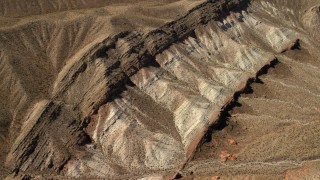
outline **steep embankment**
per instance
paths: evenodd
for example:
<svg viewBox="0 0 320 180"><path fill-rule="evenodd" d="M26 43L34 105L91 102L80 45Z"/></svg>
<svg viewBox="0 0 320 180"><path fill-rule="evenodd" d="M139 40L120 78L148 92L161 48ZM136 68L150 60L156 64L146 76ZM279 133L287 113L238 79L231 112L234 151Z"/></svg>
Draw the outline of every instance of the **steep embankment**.
<svg viewBox="0 0 320 180"><path fill-rule="evenodd" d="M273 179L319 179L319 166L320 148L319 143L320 91L318 83L320 79L319 68L319 35L315 35L313 28L320 25L317 20L320 16L319 5L316 1L302 5L303 1L297 1L291 4L287 4L282 1L265 2L261 1L255 1L249 6L250 16L244 16L244 23L249 23L253 18L262 23L269 22L276 26L294 30L296 35L300 39L299 44L296 48L276 55L278 62L255 81L247 89L238 99L232 110L226 113L225 117L221 120L221 125L213 127L213 133L209 135L211 141L203 144L195 156L194 160L188 164L184 175L191 178L190 172L193 172L193 178L209 179L213 176L219 176L223 179L233 178L238 179L248 178ZM235 158L231 158L225 162L221 159L227 154ZM232 29L238 29L235 25Z"/></svg>
<svg viewBox="0 0 320 180"><path fill-rule="evenodd" d="M68 1L35 1L31 2L23 1L0 1L0 12L3 13L0 17L0 57L1 61L0 66L0 93L1 101L0 105L1 141L1 155L0 162L3 166L5 157L15 139L19 134L22 126L28 117L26 117L28 113L38 101L52 98L53 83L64 66L68 66L69 62L82 57L96 44L100 42L114 32L129 30L138 30L144 32L162 25L167 22L174 20L178 15L183 14L193 7L202 2L185 0L179 1L149 1L147 2L135 1L135 3L125 4L129 1L122 2L118 1L99 2L95 1L80 1L74 2ZM164 14L162 12L170 9L174 13ZM143 12L139 7L144 4ZM0 173L2 178L7 173ZM5 167L1 166L1 171Z"/></svg>
<svg viewBox="0 0 320 180"><path fill-rule="evenodd" d="M150 175L151 178L173 177L175 173L181 170L212 174L216 168L224 172L220 165L207 167L216 161L200 161L189 162L210 125L215 124L224 118L225 113L233 103L234 95L246 90L247 82L259 75L268 67L277 62L293 62L287 56L301 46L308 48L311 58L320 52L314 47L317 42L318 35L313 33L319 18L316 2L305 4L306 9L300 9L302 20L296 20L295 14L289 9L281 9L282 3L276 1L276 6L260 1L230 0L222 1L206 2L190 10L187 14L148 33L127 31L111 35L87 49L76 49L73 43L69 42L74 53L66 58L66 65L60 67L56 72L50 90L27 110L21 130L16 138L6 159L6 165L15 173L11 175L23 174L40 175L40 177L53 176L63 176L87 178L99 177L108 178L137 178ZM244 147L243 155L238 157L250 162L255 143ZM248 99L248 106L259 108L259 101ZM264 159L269 151L260 144ZM208 154L196 154L195 158L208 158ZM313 156L319 153L318 148L314 148ZM283 18L273 19L273 13ZM311 76L317 82L317 72ZM78 40L84 46L89 42ZM27 87L21 89L32 94ZM257 113L262 116L263 112L260 108ZM315 91L319 90L308 83ZM297 74L290 78L299 76L298 68ZM82 32L88 32L85 28Z"/></svg>
<svg viewBox="0 0 320 180"><path fill-rule="evenodd" d="M113 107L113 102L120 104L120 108L126 108L124 98L116 98L130 83L130 76L133 83L139 84L143 83L139 73L133 77L143 66L156 65L155 70L142 70L147 72L164 71L154 59L156 55L168 48L172 43L191 35L203 36L200 31L196 34L192 32L201 24L206 23L214 18L221 18L221 10L226 12L231 8L235 8L237 4L231 2L205 3L190 11L188 15L161 28L144 35L137 33L124 32L109 38L98 44L80 59L74 58L60 71L53 86L52 99L48 101L41 101L30 110L21 132L13 145L10 153L7 158L7 164L13 169L30 172L53 173L59 172L63 169L67 175L81 176L91 171L87 176L111 176L119 174L130 174L135 173L140 174L145 171L178 168L189 158L206 127L216 118L208 117L202 127L194 127L198 132L184 134L189 125L183 129L176 130L176 126L182 126L177 121L186 120L191 115L185 114L183 118L170 119L184 100L185 106L190 109L193 97L201 97L193 90L186 93L193 96L191 100L183 93L180 97L186 99L173 99L174 104L159 105L151 94L148 106L157 109L162 109L168 118L164 118L165 121L154 124L159 118L155 116L149 117L137 112L138 107L128 106L133 110L127 109L127 117L122 115L124 119L115 121L118 117L111 114L123 114L123 110ZM255 69L259 69L264 63L250 65L253 74L240 73L240 82L226 80L227 85L234 83L230 92L223 97L232 96L232 92L241 88L247 79L255 74ZM93 144L79 152L79 147L90 142L94 139ZM143 91L135 88L136 92L132 91L136 97L143 95ZM103 160L92 164L92 159L96 156ZM180 150L170 151L178 146L182 146ZM265 59L265 63L272 60L272 56ZM205 101L210 106L211 102L202 98L201 101ZM110 106L111 110L103 110L105 106ZM97 149L90 150L90 146L97 146ZM208 110L208 116L215 112ZM78 170L79 162L83 167ZM102 127L95 127L95 122ZM126 146L125 142L134 144ZM95 120L95 116L103 118ZM100 111L107 113L100 115ZM63 137L56 136L63 133ZM130 136L130 143L126 138ZM90 131L90 126L95 128ZM82 154L87 154L84 159ZM90 139L85 132L89 133ZM227 101L227 98L220 101ZM185 108L178 111L185 111ZM110 152L110 148L115 150Z"/></svg>

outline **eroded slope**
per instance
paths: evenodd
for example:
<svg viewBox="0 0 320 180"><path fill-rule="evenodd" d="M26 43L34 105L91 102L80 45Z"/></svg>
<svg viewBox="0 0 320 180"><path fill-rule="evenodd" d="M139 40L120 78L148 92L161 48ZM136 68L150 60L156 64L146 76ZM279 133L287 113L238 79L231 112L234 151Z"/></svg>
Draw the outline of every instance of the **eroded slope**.
<svg viewBox="0 0 320 180"><path fill-rule="evenodd" d="M319 179L319 157L320 153L319 138L319 102L319 57L319 36L314 34L313 28L319 25L317 20L310 24L307 18L314 19L319 18L319 12L314 10L319 8L319 3L315 2L306 5L301 5L302 1L297 1L293 4L286 4L281 1L266 2L262 1L254 1L249 8L255 18L263 23L263 20L271 22L275 25L295 29L296 33L300 40L297 48L276 55L278 62L251 84L239 98L233 109L229 111L221 121L221 125L213 127L213 132L210 136L211 141L203 144L196 154L194 159L186 168L186 178L210 179L214 176L218 176L222 179L241 179L245 178L262 179ZM226 162L220 158L227 153L237 158ZM248 22L248 18L244 18L244 22ZM190 176L189 172L193 172L194 176Z"/></svg>
<svg viewBox="0 0 320 180"><path fill-rule="evenodd" d="M198 6L180 18L148 33L125 31L96 41L93 46L83 49L71 58L67 58L69 62L57 71L49 92L38 100L36 98L28 110L22 109L26 114L22 121L21 130L16 136L5 163L13 172L12 176L23 174L62 177L62 176L88 178L98 177L109 178L137 178L149 175L153 178L171 177L186 165L185 172L192 171L202 173L203 169L207 169L206 165L216 161L197 161L188 163L209 127L224 116L220 114L233 100L236 93L245 90L248 80L253 79L269 66L286 58L286 54L304 44L313 56L318 53L316 46L319 37L314 32L319 14L316 2L307 4L301 12L301 20L296 20L294 12L289 9L278 9L269 3L257 1L209 1ZM283 19L270 19L274 14L282 15ZM220 165L210 167L213 173L217 167L221 171ZM277 7L282 7L280 2L276 2ZM244 153L250 152L250 145L248 148ZM258 107L259 102L254 105L249 105ZM315 146L315 154L319 151ZM14 122L12 126L17 126Z"/></svg>
<svg viewBox="0 0 320 180"><path fill-rule="evenodd" d="M6 153L20 132L20 130L27 118L28 112L39 101L51 98L55 80L62 69L75 59L79 59L84 56L93 46L112 34L114 32L129 30L137 30L145 32L160 26L167 22L174 20L179 14L185 14L188 10L202 1L149 1L147 2L135 1L128 4L128 1L110 1L106 2L90 1L49 1L5 1L0 1L0 12L4 15L0 17L0 55L1 59L0 72L0 93L1 101L0 106L1 140L1 144L4 145L1 149L1 164L3 164ZM170 9L173 12L169 14L163 14L162 12ZM143 10L141 10L141 4L145 4ZM3 166L0 167L2 172ZM7 173L0 173L4 175Z"/></svg>

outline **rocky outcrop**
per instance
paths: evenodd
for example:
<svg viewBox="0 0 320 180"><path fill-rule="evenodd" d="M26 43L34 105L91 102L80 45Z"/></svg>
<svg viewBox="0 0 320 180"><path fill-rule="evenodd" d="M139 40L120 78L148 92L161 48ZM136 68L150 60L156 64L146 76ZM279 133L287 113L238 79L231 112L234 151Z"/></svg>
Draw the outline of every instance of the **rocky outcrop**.
<svg viewBox="0 0 320 180"><path fill-rule="evenodd" d="M58 174L73 177L95 177L114 178L139 177L143 174L165 174L179 171L192 157L198 145L210 126L218 120L222 112L233 100L235 93L244 90L249 80L254 79L261 70L276 60L275 54L282 53L299 45L299 34L293 29L276 25L267 21L261 21L254 15L246 11L250 1L242 0L228 0L226 1L208 1L189 11L188 14L176 20L146 34L135 32L122 32L109 37L96 44L80 58L73 58L57 75L50 98L40 101L29 110L21 131L12 146L6 164L15 172L52 175Z"/></svg>
<svg viewBox="0 0 320 180"><path fill-rule="evenodd" d="M320 110L319 112L320 90L318 84L320 76L318 72L320 65L318 56L320 52L317 37L311 36L314 31L309 29L312 25L303 25L306 21L299 19L310 12L306 10L315 6L316 1L309 1L310 4L299 4L305 2L297 1L292 4L281 1L253 1L248 9L248 13L243 20L245 24L259 22L262 29L258 28L242 29L246 32L253 32L257 30L268 31L271 25L286 30L281 32L292 32L291 37L300 38L292 48L287 47L285 51L275 51L277 62L260 73L258 78L250 84L242 94L237 97L237 101L228 109L224 112L226 116L220 119L220 124L213 126L207 137L208 142L202 144L195 154L194 159L185 166L182 176L193 176L201 179L217 177L221 179L315 179L319 177L318 168L320 149L318 145ZM265 42L291 42L276 31L272 30L275 34L271 36L266 36ZM225 154L236 158L223 160ZM229 143L230 140L236 140L236 144ZM256 43L262 38L254 38ZM271 47L276 47L270 43ZM274 40L270 40L273 36Z"/></svg>

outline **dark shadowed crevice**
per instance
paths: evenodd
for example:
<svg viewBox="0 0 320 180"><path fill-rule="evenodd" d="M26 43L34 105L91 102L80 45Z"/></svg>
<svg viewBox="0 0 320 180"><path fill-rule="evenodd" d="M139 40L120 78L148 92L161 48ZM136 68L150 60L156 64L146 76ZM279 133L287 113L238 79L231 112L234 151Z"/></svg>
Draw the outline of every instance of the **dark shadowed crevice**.
<svg viewBox="0 0 320 180"><path fill-rule="evenodd" d="M275 67L279 62L277 58L274 59L274 60L269 63L271 64L266 65L260 69L257 73L255 78L252 78L248 80L244 89L234 94L233 99L230 103L223 108L219 117L215 123L208 128L208 129L197 149L201 148L201 146L205 143L211 142L212 138L212 134L217 131L220 131L227 127L229 123L228 124L229 119L231 116L230 112L236 107L241 107L242 105L238 101L239 97L241 97L241 94L251 94L254 92L251 86L251 84L256 83L264 83L258 77L264 74L267 74L269 69L271 68L275 68Z"/></svg>
<svg viewBox="0 0 320 180"><path fill-rule="evenodd" d="M301 50L300 40L298 38L290 49L293 50Z"/></svg>

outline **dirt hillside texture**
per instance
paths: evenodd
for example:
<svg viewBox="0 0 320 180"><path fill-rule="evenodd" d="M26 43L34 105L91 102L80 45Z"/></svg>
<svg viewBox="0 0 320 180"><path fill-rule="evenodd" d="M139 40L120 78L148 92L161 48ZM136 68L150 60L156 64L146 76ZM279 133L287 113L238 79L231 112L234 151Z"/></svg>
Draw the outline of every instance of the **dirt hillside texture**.
<svg viewBox="0 0 320 180"><path fill-rule="evenodd" d="M86 179L98 178L109 179L320 179L320 72L320 36L318 32L320 25L320 1L285 0L223 0L211 1L175 0L145 1L127 0L117 1L29 0L0 0L0 125L0 178L13 179L73 178Z"/></svg>

